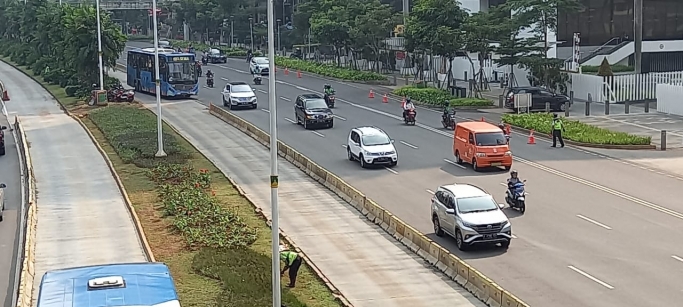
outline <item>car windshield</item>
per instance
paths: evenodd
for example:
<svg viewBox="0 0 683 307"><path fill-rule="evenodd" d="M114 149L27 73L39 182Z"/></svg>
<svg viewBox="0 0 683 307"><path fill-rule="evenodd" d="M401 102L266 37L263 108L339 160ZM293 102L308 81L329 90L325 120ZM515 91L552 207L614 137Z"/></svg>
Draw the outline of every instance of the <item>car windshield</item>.
<svg viewBox="0 0 683 307"><path fill-rule="evenodd" d="M255 58L254 60L256 64L269 64L269 62L267 58Z"/></svg>
<svg viewBox="0 0 683 307"><path fill-rule="evenodd" d="M216 49L211 49L209 53L211 54L218 55L220 54L220 51Z"/></svg>
<svg viewBox="0 0 683 307"><path fill-rule="evenodd" d="M306 103L306 109L324 109L328 108L326 102L325 103L324 99L313 99L311 100L307 100Z"/></svg>
<svg viewBox="0 0 683 307"><path fill-rule="evenodd" d="M487 211L498 210L498 206L494 200L489 194L485 196L471 197L457 199L457 205L460 213L465 213L482 212Z"/></svg>
<svg viewBox="0 0 683 307"><path fill-rule="evenodd" d="M507 142L505 137L502 131L499 132L476 133L475 137L477 146L494 146L505 145Z"/></svg>
<svg viewBox="0 0 683 307"><path fill-rule="evenodd" d="M168 65L168 73L169 79L167 80L171 83L177 82L192 81L196 81L197 79L195 73L195 67L194 63L186 62L169 62Z"/></svg>
<svg viewBox="0 0 683 307"><path fill-rule="evenodd" d="M387 145L391 143L391 142L390 138L385 135L378 134L376 135L366 135L362 137L362 141L364 145L369 146L383 145Z"/></svg>
<svg viewBox="0 0 683 307"><path fill-rule="evenodd" d="M242 84L244 85L232 85L231 90L236 93L243 92L251 92L252 90L250 86L248 85Z"/></svg>

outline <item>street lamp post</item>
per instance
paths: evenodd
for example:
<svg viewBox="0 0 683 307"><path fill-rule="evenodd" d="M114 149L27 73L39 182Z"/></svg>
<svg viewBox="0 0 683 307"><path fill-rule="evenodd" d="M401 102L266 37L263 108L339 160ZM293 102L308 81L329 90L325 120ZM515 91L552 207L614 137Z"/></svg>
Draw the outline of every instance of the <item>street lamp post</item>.
<svg viewBox="0 0 683 307"><path fill-rule="evenodd" d="M281 19L277 19L277 24L276 22L277 28L277 33L278 47L277 45L278 52L282 52L281 45L281 40L280 29L282 20Z"/></svg>
<svg viewBox="0 0 683 307"><path fill-rule="evenodd" d="M99 72L99 76L100 90L104 90L104 71L102 53L101 23L100 18L100 1L98 0L96 2L96 8L97 28L98 50Z"/></svg>
<svg viewBox="0 0 683 307"><path fill-rule="evenodd" d="M251 49L253 53L254 51L254 45L253 28L253 18L251 17L249 17L250 29L250 37Z"/></svg>
<svg viewBox="0 0 683 307"><path fill-rule="evenodd" d="M234 47L233 46L234 40L234 16L230 16L231 23L230 38L230 48Z"/></svg>
<svg viewBox="0 0 683 307"><path fill-rule="evenodd" d="M270 177L271 189L271 206L272 210L271 214L272 220L271 226L272 238L272 299L273 307L281 307L281 300L279 242L279 221L278 198L278 182L279 184L277 160L278 156L277 124L276 85L276 73L271 73L269 77L270 79L268 83L270 126L270 161L271 173ZM275 72L275 34L272 25L275 24L274 9L274 1L270 0L267 4L268 32L268 49L269 71Z"/></svg>
<svg viewBox="0 0 683 307"><path fill-rule="evenodd" d="M155 61L155 88L156 98L157 120L157 126L158 150L155 156L158 157L165 157L166 155L164 150L163 137L163 124L162 119L161 96L160 82L159 53L158 25L157 16L157 0L153 0L153 11L152 9L153 17L154 45Z"/></svg>

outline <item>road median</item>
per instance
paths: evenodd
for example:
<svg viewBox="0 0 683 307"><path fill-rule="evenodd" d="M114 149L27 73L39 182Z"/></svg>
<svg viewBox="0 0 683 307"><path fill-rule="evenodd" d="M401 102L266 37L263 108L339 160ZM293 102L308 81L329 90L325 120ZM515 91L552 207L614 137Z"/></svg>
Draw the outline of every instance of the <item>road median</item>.
<svg viewBox="0 0 683 307"><path fill-rule="evenodd" d="M359 211L370 221L377 225L418 255L472 293L483 302L490 306L523 307L528 305L505 290L475 269L391 213L334 174L329 172L294 149L278 140L278 154L346 201ZM242 131L267 147L270 137L266 132L237 116L215 105L211 104L208 109L211 114Z"/></svg>

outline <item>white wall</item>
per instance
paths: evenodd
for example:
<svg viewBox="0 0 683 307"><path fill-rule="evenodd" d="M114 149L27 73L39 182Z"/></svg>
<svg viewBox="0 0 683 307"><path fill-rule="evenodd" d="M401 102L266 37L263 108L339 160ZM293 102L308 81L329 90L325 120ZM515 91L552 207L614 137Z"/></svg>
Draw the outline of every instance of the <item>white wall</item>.
<svg viewBox="0 0 683 307"><path fill-rule="evenodd" d="M634 53L634 42L631 42L624 46L612 54L597 56L583 63L582 65L590 65L597 66L601 64L603 58L607 58L610 64L627 64L628 57ZM667 41L643 41L642 48L643 53L683 51L683 40L671 40Z"/></svg>

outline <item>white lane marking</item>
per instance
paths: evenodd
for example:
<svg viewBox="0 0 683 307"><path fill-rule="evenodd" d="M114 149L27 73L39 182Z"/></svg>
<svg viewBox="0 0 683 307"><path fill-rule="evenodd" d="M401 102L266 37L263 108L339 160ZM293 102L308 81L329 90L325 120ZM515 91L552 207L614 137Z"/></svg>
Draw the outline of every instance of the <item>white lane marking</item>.
<svg viewBox="0 0 683 307"><path fill-rule="evenodd" d="M435 192L429 189L426 189L426 192L433 195L435 194Z"/></svg>
<svg viewBox="0 0 683 307"><path fill-rule="evenodd" d="M283 96L279 97L281 99L285 101L291 101L291 99L286 97L281 97Z"/></svg>
<svg viewBox="0 0 683 307"><path fill-rule="evenodd" d="M324 138L325 136L322 134L316 131L311 131L312 133L316 135Z"/></svg>
<svg viewBox="0 0 683 307"><path fill-rule="evenodd" d="M284 119L292 123L296 123L296 121L292 120L293 119L287 118L285 117Z"/></svg>
<svg viewBox="0 0 683 307"><path fill-rule="evenodd" d="M501 185L505 187L507 187L507 184L505 183L501 183L503 182L499 183ZM530 195L530 194L525 188L525 194Z"/></svg>
<svg viewBox="0 0 683 307"><path fill-rule="evenodd" d="M597 283L611 290L612 289L614 289L614 287L598 279L579 269L571 265L567 267L572 270Z"/></svg>
<svg viewBox="0 0 683 307"><path fill-rule="evenodd" d="M262 108L262 109L259 110L266 112L267 113L271 112L269 110L265 109Z"/></svg>
<svg viewBox="0 0 683 307"><path fill-rule="evenodd" d="M409 143L408 143L404 141L400 141L400 143L404 145L414 149L418 149L418 147Z"/></svg>
<svg viewBox="0 0 683 307"><path fill-rule="evenodd" d="M442 159L446 162L455 166L459 167L463 169L466 169L466 167L455 162L447 159Z"/></svg>
<svg viewBox="0 0 683 307"><path fill-rule="evenodd" d="M343 121L347 121L347 119L343 117L337 115L333 115L333 117Z"/></svg>
<svg viewBox="0 0 683 307"><path fill-rule="evenodd" d="M347 145L343 144L340 145L344 148L347 148Z"/></svg>
<svg viewBox="0 0 683 307"><path fill-rule="evenodd" d="M257 91L261 93L265 94L269 93L266 91L261 89L257 89Z"/></svg>
<svg viewBox="0 0 683 307"><path fill-rule="evenodd" d="M608 230L612 230L612 228L606 225L589 218L582 215L575 215L579 218L596 225L606 229Z"/></svg>
<svg viewBox="0 0 683 307"><path fill-rule="evenodd" d="M396 175L398 175L398 172L388 167L385 167L386 170Z"/></svg>
<svg viewBox="0 0 683 307"><path fill-rule="evenodd" d="M221 79L225 81L229 81L229 79L224 77L221 77Z"/></svg>
<svg viewBox="0 0 683 307"><path fill-rule="evenodd" d="M677 260L681 262L683 262L683 258L679 257L675 255L672 255L671 257L676 260Z"/></svg>

